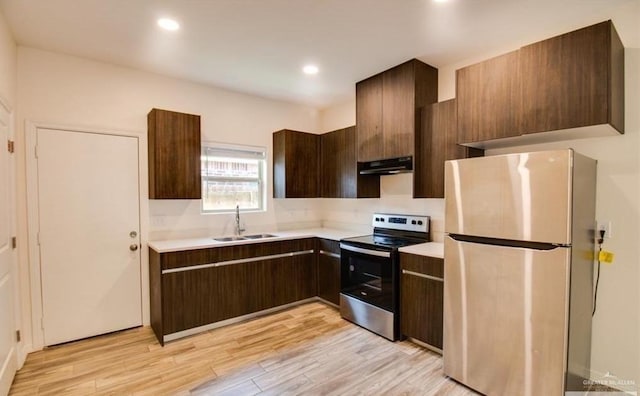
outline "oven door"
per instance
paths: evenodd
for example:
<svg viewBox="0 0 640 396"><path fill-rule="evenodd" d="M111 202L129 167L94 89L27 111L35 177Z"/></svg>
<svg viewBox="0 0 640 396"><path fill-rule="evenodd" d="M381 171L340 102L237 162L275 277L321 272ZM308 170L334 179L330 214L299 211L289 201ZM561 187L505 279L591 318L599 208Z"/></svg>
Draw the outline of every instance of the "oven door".
<svg viewBox="0 0 640 396"><path fill-rule="evenodd" d="M398 260L393 260L393 252L377 250L341 243L341 293L394 313L397 309L394 294L395 283L397 278L395 264Z"/></svg>

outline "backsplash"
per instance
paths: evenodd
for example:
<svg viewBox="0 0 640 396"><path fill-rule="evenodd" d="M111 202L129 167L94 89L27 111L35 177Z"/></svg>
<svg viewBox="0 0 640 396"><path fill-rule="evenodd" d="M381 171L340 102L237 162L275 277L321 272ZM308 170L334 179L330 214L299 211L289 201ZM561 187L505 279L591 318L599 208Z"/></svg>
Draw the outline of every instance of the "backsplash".
<svg viewBox="0 0 640 396"><path fill-rule="evenodd" d="M234 235L235 230L235 213L201 214L200 200L149 200L150 219L149 228L149 240L160 240ZM267 212L241 213L241 223L246 233L274 232L272 231L320 227L322 223L319 199L280 199L274 200L268 199Z"/></svg>
<svg viewBox="0 0 640 396"><path fill-rule="evenodd" d="M431 217L431 241L442 242L444 239L444 199L416 199L412 198L413 178L413 173L406 173L381 177L381 198L369 199L325 199L321 201L322 209L322 223L324 227L355 230L365 233L370 233L372 229L371 223L373 213L394 213L403 214L426 215Z"/></svg>
<svg viewBox="0 0 640 396"><path fill-rule="evenodd" d="M381 198L369 199L269 199L267 212L241 213L241 224L246 229L245 233L255 233L319 227L325 227L352 230L364 233L371 233L371 220L374 212L431 215L431 237L433 241L443 241L444 199L412 199L412 173L381 177ZM235 226L235 213L215 214L201 214L200 200L149 200L150 225L149 240L161 240L233 235Z"/></svg>

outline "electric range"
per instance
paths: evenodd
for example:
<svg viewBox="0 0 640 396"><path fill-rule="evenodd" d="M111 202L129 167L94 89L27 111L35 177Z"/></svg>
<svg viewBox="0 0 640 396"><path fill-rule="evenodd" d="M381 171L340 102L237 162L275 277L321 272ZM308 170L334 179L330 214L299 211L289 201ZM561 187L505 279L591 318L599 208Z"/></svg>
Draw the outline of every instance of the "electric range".
<svg viewBox="0 0 640 396"><path fill-rule="evenodd" d="M369 330L393 341L400 339L399 324L399 248L430 241L430 216L390 214L374 213L372 223L374 229L372 235L344 239L340 240L341 256L341 280L340 309L342 317Z"/></svg>

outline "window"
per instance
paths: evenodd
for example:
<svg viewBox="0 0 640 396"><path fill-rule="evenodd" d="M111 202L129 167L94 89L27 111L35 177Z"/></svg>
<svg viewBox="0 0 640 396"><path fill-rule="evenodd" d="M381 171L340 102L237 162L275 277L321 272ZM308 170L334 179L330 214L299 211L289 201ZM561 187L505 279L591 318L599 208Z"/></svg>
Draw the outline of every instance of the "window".
<svg viewBox="0 0 640 396"><path fill-rule="evenodd" d="M265 176L266 160L266 149L261 147L245 146L235 146L219 143L205 143L202 148L201 164L202 186L202 206L203 212L227 212L235 210L237 204L244 211L258 211L265 210L266 190Z"/></svg>

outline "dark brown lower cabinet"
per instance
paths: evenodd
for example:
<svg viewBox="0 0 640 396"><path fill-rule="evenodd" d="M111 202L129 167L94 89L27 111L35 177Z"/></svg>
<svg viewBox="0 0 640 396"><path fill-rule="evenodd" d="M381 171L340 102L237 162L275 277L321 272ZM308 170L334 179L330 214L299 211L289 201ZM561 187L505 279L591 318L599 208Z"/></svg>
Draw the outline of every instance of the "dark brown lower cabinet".
<svg viewBox="0 0 640 396"><path fill-rule="evenodd" d="M442 350L443 328L443 287L444 265L444 259L401 253L400 261L401 269L401 294L400 298L401 330L403 335L415 339L438 349Z"/></svg>
<svg viewBox="0 0 640 396"><path fill-rule="evenodd" d="M340 281L340 249L338 241L323 239L318 240L319 247L318 252L318 296L323 299L334 304L339 305Z"/></svg>
<svg viewBox="0 0 640 396"><path fill-rule="evenodd" d="M164 336L175 333L313 297L317 295L317 264L315 252L316 238L308 239L249 244L162 254L150 249L151 324L160 343L164 344ZM178 266L176 262L181 258L191 260Z"/></svg>

